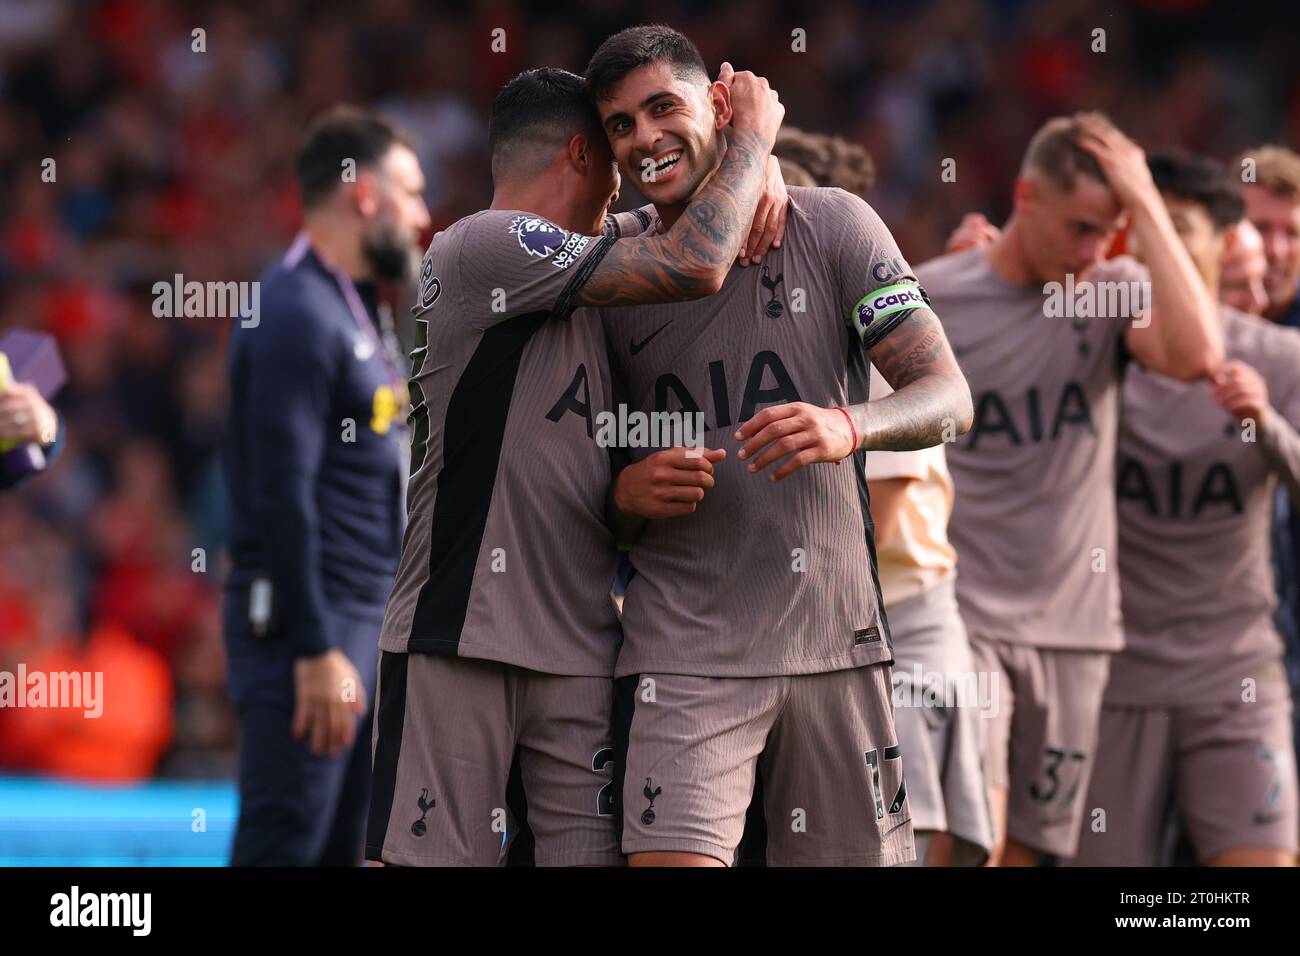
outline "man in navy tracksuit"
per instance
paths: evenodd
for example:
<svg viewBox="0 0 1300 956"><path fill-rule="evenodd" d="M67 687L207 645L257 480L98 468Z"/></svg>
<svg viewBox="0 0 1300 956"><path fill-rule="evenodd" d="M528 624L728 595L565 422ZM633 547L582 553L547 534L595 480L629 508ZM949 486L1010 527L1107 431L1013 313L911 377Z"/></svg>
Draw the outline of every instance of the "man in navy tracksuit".
<svg viewBox="0 0 1300 956"><path fill-rule="evenodd" d="M223 457L232 510L231 569L222 612L231 690L240 723L240 814L231 865L355 865L361 860L370 778L370 703L374 697L379 629L401 549L404 520L406 377L387 308L380 305L375 282L409 282L418 263L420 234L429 224L418 160L400 131L372 113L338 108L321 117L308 131L297 160L305 227L285 255L261 278L256 310L233 324L229 346L230 418Z"/></svg>

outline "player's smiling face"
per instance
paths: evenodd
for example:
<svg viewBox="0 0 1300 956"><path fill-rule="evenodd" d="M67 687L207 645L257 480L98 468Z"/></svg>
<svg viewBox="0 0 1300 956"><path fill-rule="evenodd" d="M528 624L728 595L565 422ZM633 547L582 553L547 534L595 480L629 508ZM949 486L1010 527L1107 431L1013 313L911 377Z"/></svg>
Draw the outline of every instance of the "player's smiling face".
<svg viewBox="0 0 1300 956"><path fill-rule="evenodd" d="M1242 194L1245 201L1247 218L1254 224L1263 238L1267 267L1265 283L1270 299L1275 305L1283 305L1291 299L1300 276L1300 198L1283 196L1257 184L1243 186Z"/></svg>
<svg viewBox="0 0 1300 956"><path fill-rule="evenodd" d="M1267 267L1262 238L1249 220L1243 220L1231 227L1229 239L1225 246L1220 283L1220 300L1226 304L1253 315L1262 314L1269 304L1265 284Z"/></svg>
<svg viewBox="0 0 1300 956"><path fill-rule="evenodd" d="M669 63L655 63L632 70L614 89L609 98L597 104L605 130L622 175L656 206L686 203L716 167L723 147L719 131L729 118L729 102L703 76L698 82L676 75Z"/></svg>

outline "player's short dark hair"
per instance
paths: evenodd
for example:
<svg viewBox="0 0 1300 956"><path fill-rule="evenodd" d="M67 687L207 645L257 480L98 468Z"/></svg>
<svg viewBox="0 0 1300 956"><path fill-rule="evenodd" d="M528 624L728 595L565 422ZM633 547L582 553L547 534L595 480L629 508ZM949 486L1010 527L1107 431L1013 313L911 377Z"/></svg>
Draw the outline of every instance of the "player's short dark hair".
<svg viewBox="0 0 1300 956"><path fill-rule="evenodd" d="M580 132L593 141L604 142L604 134L598 113L586 92L582 78L566 70L553 68L539 68L522 72L509 81L495 98L490 116L488 137L494 180L524 159L530 161L528 165L535 168L542 159L548 160L554 151Z"/></svg>
<svg viewBox="0 0 1300 956"><path fill-rule="evenodd" d="M863 198L875 181L875 167L870 155L862 145L851 142L841 137L806 131L792 126L783 126L777 135L773 153L781 163L792 162L807 172L813 180L813 185L824 187L839 187Z"/></svg>
<svg viewBox="0 0 1300 956"><path fill-rule="evenodd" d="M409 136L395 124L373 111L345 105L334 107L317 117L308 127L298 151L296 166L297 178L304 208L314 208L329 198L343 182L344 161L350 159L355 163L355 171L375 167L396 144L413 148Z"/></svg>
<svg viewBox="0 0 1300 956"><path fill-rule="evenodd" d="M1097 113L1087 114L1077 113L1071 116L1054 117L1046 122L1033 136L1026 150L1021 167L1021 176L1037 173L1067 194L1073 191L1077 177L1083 174L1107 186L1106 177L1096 159L1075 141L1083 132L1081 121L1086 115L1112 125L1107 118Z"/></svg>
<svg viewBox="0 0 1300 956"><path fill-rule="evenodd" d="M619 83L629 74L640 67L657 63L668 63L676 77L688 82L709 82L709 74L702 57L694 43L679 31L665 25L655 24L627 28L607 38L594 53L585 71L587 89L592 98L598 102L608 98Z"/></svg>
<svg viewBox="0 0 1300 956"><path fill-rule="evenodd" d="M1210 157L1175 147L1157 151L1148 155L1147 164L1158 191L1201 205L1218 231L1238 222L1244 214L1244 201L1235 182L1225 166Z"/></svg>

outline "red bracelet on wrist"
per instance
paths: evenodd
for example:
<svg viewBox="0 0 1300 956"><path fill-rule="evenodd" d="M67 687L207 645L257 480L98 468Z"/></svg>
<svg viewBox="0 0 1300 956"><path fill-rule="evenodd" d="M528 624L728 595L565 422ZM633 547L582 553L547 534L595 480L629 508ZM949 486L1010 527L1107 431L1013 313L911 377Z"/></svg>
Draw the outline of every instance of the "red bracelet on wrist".
<svg viewBox="0 0 1300 956"><path fill-rule="evenodd" d="M859 440L859 436L850 414L847 409L842 406L835 406L835 409L843 413L850 426L853 437L853 444L849 453L843 457L848 458L858 450ZM845 459L840 459L837 463Z"/></svg>

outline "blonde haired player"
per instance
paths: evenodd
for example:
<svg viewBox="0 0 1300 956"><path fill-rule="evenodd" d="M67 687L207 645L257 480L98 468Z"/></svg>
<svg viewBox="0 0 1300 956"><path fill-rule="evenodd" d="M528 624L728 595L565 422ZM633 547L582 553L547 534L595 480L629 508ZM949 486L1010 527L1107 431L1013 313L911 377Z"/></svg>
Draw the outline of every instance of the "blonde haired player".
<svg viewBox="0 0 1300 956"><path fill-rule="evenodd" d="M951 534L963 567L956 589L978 667L998 676L999 708L989 725L988 761L1000 839L993 860L1004 865L1033 865L1043 852L1066 858L1075 853L1089 777L1097 760L1097 723L1111 655L1122 646L1112 478L1117 436L1121 356L1180 381L1212 375L1224 358L1215 306L1169 219L1140 148L1098 113L1049 120L1031 139L1014 187L1012 217L993 243L926 262L917 269L971 386L977 412L972 430L948 450L957 497ZM1106 289L1102 282L1152 290L1152 303L1135 302L1123 313L1098 315L1069 299L1065 315L1052 308L1054 289ZM1102 253L1125 217L1146 251L1145 269L1130 258L1103 262Z"/></svg>

